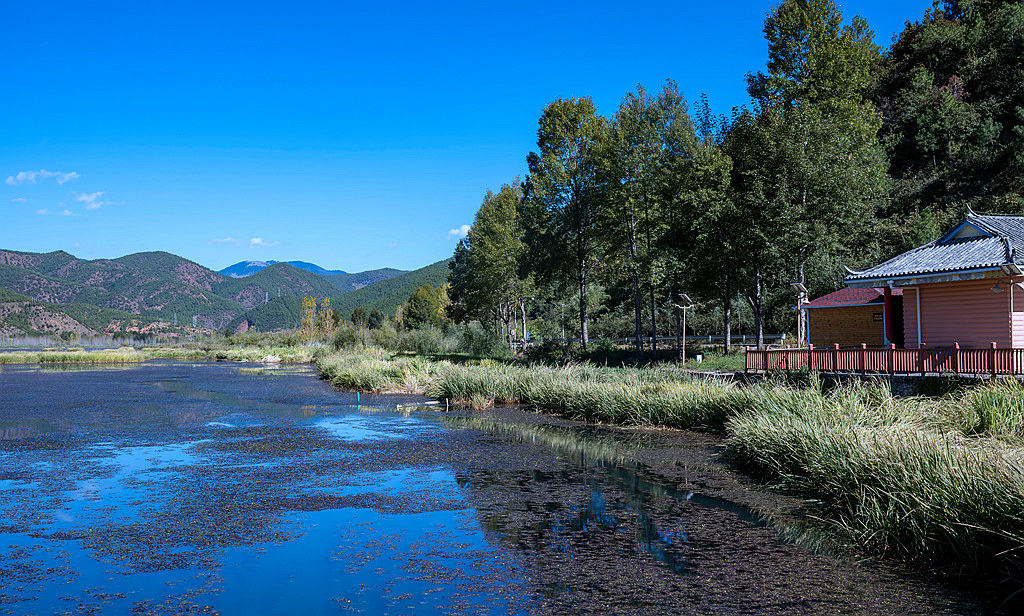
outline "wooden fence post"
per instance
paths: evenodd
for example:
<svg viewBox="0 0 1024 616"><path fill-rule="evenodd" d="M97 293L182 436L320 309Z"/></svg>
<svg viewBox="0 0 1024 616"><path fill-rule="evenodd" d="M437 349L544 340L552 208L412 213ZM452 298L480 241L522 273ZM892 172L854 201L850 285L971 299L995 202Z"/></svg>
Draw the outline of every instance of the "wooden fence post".
<svg viewBox="0 0 1024 616"><path fill-rule="evenodd" d="M996 353L997 343L993 341L990 346L989 358L990 370L992 376L996 376Z"/></svg>
<svg viewBox="0 0 1024 616"><path fill-rule="evenodd" d="M923 343L919 346L918 353L918 357L919 369L921 376L924 376L926 372L926 368L925 364L926 358L925 344Z"/></svg>
<svg viewBox="0 0 1024 616"><path fill-rule="evenodd" d="M895 345L894 343L890 343L887 354L887 371L890 375L894 373L894 363Z"/></svg>
<svg viewBox="0 0 1024 616"><path fill-rule="evenodd" d="M954 342L953 361L953 369L955 373L959 375L961 371L961 359L960 346L958 342Z"/></svg>
<svg viewBox="0 0 1024 616"><path fill-rule="evenodd" d="M785 353L785 369L788 373L790 370L790 358L791 352L788 348L784 353Z"/></svg>
<svg viewBox="0 0 1024 616"><path fill-rule="evenodd" d="M833 348L832 359L833 368L833 372L839 372L839 344L835 343Z"/></svg>
<svg viewBox="0 0 1024 616"><path fill-rule="evenodd" d="M866 373L866 343L862 343L861 346L859 356L859 363L860 371L862 375Z"/></svg>
<svg viewBox="0 0 1024 616"><path fill-rule="evenodd" d="M807 359L807 368L809 372L813 370L813 356L814 344L808 344Z"/></svg>

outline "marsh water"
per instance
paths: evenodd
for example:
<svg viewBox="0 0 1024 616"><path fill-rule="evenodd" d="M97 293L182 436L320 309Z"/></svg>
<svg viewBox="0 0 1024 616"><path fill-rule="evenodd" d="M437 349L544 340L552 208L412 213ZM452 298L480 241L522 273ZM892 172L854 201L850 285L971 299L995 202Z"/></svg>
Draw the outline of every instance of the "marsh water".
<svg viewBox="0 0 1024 616"><path fill-rule="evenodd" d="M968 614L983 611L975 599L916 573L809 548L775 517L787 504L754 488L720 462L720 445L710 437L592 427L512 409L475 413L421 407L418 397L360 395L333 389L306 367L244 367L237 364L152 362L140 365L104 368L5 366L0 369L0 613L198 614Z"/></svg>

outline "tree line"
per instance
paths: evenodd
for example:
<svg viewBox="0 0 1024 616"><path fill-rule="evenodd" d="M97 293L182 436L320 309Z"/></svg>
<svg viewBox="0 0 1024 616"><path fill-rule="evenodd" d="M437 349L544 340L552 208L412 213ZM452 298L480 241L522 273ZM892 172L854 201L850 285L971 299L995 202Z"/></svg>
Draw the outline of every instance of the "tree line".
<svg viewBox="0 0 1024 616"><path fill-rule="evenodd" d="M840 287L846 266L862 267L930 240L968 207L1019 213L1024 209L1024 9L1018 1L946 0L906 26L887 50L876 44L867 21L856 16L847 23L832 0L786 0L770 11L763 26L769 53L765 68L746 77L750 102L727 117L713 115L704 95L692 107L671 80L656 94L638 86L609 118L599 115L590 97L556 99L545 106L539 119L536 149L527 156L528 174L486 194L467 237L458 244L451 264L448 314L453 320L489 323L510 342L530 331L552 338L564 334L586 347L594 334L632 337L637 353L656 352L658 335L680 336L680 303L683 292L699 301L703 315L713 314L728 350L738 308L741 327L761 344L767 327L793 332L794 310L790 283L801 282L815 295Z"/></svg>

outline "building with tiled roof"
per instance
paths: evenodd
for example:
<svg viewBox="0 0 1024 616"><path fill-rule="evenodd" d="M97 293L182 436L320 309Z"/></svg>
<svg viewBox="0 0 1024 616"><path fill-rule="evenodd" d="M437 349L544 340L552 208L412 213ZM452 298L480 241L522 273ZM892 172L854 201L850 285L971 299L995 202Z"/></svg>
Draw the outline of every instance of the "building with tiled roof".
<svg viewBox="0 0 1024 616"><path fill-rule="evenodd" d="M906 347L951 347L958 343L961 347L1024 347L1024 216L978 214L969 210L964 219L956 226L936 240L861 271L851 271L844 281L851 298L875 298L880 291L886 344L902 338ZM896 314L897 304L893 297L902 294L902 315ZM902 331L896 329L901 321ZM868 304L878 299L867 299Z"/></svg>

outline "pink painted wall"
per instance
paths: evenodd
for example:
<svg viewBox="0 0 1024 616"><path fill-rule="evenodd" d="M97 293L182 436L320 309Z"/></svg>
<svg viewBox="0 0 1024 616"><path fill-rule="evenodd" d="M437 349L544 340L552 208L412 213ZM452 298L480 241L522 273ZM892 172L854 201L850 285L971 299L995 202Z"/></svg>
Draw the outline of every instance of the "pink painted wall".
<svg viewBox="0 0 1024 616"><path fill-rule="evenodd" d="M1013 293L1013 311L1012 315L1013 335L1013 347L1024 347L1024 291L1015 285L1012 285Z"/></svg>
<svg viewBox="0 0 1024 616"><path fill-rule="evenodd" d="M1019 290L1014 293L1014 322L1019 319L1020 329L1014 328L1019 333L1011 338L1011 322L1009 285L1005 279L999 282L1005 291L998 293L991 292L996 279L977 280L919 285L922 341L928 347L951 347L958 341L962 348L985 348L995 341L999 347L1017 346L1013 343L1024 346L1024 293ZM917 302L913 289L905 289L904 304L905 343L907 347L917 347Z"/></svg>
<svg viewBox="0 0 1024 616"><path fill-rule="evenodd" d="M917 306L916 302L917 294L917 290L913 288L904 288L903 292L904 332L904 344L905 348L917 348L918 344L917 329Z"/></svg>

